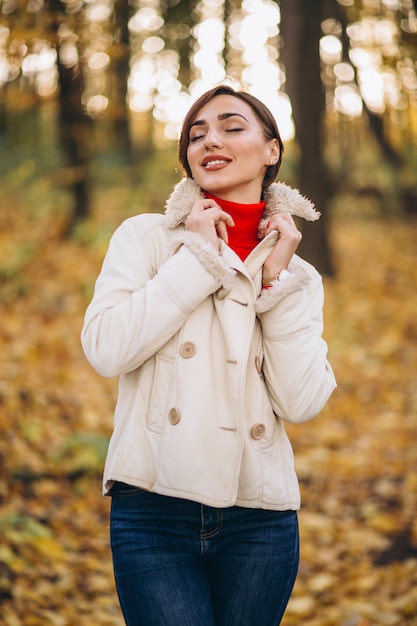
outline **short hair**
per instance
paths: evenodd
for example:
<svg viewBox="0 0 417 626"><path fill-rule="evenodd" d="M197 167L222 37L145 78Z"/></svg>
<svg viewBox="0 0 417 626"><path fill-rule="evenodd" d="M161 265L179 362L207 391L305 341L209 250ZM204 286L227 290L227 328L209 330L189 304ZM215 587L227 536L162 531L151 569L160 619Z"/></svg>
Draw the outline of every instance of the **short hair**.
<svg viewBox="0 0 417 626"><path fill-rule="evenodd" d="M280 154L277 162L273 165L268 166L266 172L262 186L264 191L275 180L281 167L284 147L275 118L267 106L256 97L248 92L241 90L236 90L232 87L228 85L220 85L209 90L199 97L193 104L184 118L178 144L178 156L180 164L186 176L192 178L192 175L187 156L187 152L189 144L189 131L199 111L209 102L214 98L220 95L229 95L240 99L250 106L261 124L266 141L277 139L279 146Z"/></svg>

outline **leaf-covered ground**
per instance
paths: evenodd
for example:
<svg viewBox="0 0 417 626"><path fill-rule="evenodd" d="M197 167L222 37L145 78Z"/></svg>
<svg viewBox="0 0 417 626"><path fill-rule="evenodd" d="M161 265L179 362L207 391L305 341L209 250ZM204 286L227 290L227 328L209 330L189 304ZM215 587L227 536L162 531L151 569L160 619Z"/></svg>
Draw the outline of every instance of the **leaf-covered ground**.
<svg viewBox="0 0 417 626"><path fill-rule="evenodd" d="M294 447L303 500L300 522L302 542L300 574L282 626L396 626L417 625L417 289L416 223L371 217L361 220L337 217L331 230L338 271L337 280L326 279L326 337L339 386L322 414L310 423L288 428ZM122 621L115 594L108 543L108 499L101 496L101 469L112 421L117 382L100 379L86 363L78 342L82 319L104 251L103 242L61 241L55 236L58 226L28 218L12 203L0 218L0 428L0 622L6 626L122 626Z"/></svg>

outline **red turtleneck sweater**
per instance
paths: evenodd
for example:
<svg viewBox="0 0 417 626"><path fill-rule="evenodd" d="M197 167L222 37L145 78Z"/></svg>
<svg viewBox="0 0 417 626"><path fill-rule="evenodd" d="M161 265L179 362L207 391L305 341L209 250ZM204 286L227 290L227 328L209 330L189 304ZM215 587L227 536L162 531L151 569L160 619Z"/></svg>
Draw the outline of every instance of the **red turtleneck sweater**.
<svg viewBox="0 0 417 626"><path fill-rule="evenodd" d="M228 228L229 247L244 261L246 258L259 242L257 235L258 227L260 221L265 207L265 200L255 204L243 204L218 198L206 192L205 193L206 198L212 199L226 212L230 214L236 226Z"/></svg>

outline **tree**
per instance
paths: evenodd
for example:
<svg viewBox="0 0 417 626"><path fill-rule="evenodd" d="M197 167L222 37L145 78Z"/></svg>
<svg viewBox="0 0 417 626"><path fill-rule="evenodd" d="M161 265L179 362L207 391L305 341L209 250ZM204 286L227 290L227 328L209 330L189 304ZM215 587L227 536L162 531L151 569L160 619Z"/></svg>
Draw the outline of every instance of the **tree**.
<svg viewBox="0 0 417 626"><path fill-rule="evenodd" d="M281 0L281 32L283 41L281 55L286 71L286 89L292 103L293 117L296 130L296 139L300 150L299 175L299 185L301 192L309 197L316 205L322 216L319 222L302 224L303 238L299 252L323 274L332 275L334 271L328 237L328 204L333 192L332 186L324 159L324 151L323 122L325 114L325 103L321 77L321 65L319 53L320 26L322 18L322 0Z"/></svg>
<svg viewBox="0 0 417 626"><path fill-rule="evenodd" d="M145 18L137 33L127 25L136 5L128 0L116 0L98 17L93 15L96 3L61 0L46 0L42 3L9 2L0 17L0 27L5 24L0 41L0 59L7 59L0 71L10 70L2 90L3 100L0 104L0 124L15 123L22 111L39 110L46 101L55 101L59 119L58 138L66 167L62 178L74 199L70 214L70 228L89 213L91 160L102 148L103 137L111 159L115 155L126 163L148 159L153 150L157 150L154 139L165 119L154 115L151 101L161 112L160 102L167 98L166 85L159 91L159 66L159 52L151 53L155 76L136 84L131 93L143 91L149 99L144 112L139 105L133 114L127 102L128 81L131 70L134 78L136 59L147 55L142 45L156 34L164 41L165 50L176 50L178 62L174 70L175 88L184 92L199 75L199 65L193 66L195 25L209 14L225 21L225 39L222 54L227 73L245 81L246 62L236 33L246 9L234 0L225 0L221 6L198 3L194 0L157 2L152 5L160 20L160 26L148 30ZM400 0L394 9L386 3L367 3L357 0L347 7L337 0L277 0L281 8L281 58L286 68L286 90L291 99L299 151L298 184L302 192L313 200L323 215L317 223L303 225L303 240L299 251L325 274L334 273L328 235L330 199L341 181L350 186L352 181L342 163L331 177L323 154L330 143L324 136L326 114L322 76L326 76L326 95L331 101L338 82L332 65L320 60L319 49L322 21L332 17L344 50L343 60L348 64L352 47L347 27L368 18L375 24L396 22L398 29L396 54L387 60L374 42L375 49L402 86L399 95L406 104L401 111L388 108L384 114L370 111L364 102L367 126L360 129L376 138L382 156L398 174L389 181L401 205L400 192L402 187L404 211L414 210L416 194L413 172L415 126L412 117L415 113L413 88L406 86L401 71L406 67L411 85L415 79L416 36L410 0ZM33 66L37 44L46 38L57 53L56 67L59 77L59 88L42 95L38 88L38 70ZM340 121L355 132L358 122L342 112L336 112L332 127L340 131ZM97 51L105 53L111 62L95 69L90 61ZM97 144L92 146L93 129L110 129L111 143L107 132L94 134ZM138 178L145 168L132 168ZM273 44L270 40L265 47L269 56ZM25 60L30 67L29 74L24 69ZM94 101L102 105L94 109ZM395 114L401 123L396 125Z"/></svg>
<svg viewBox="0 0 417 626"><path fill-rule="evenodd" d="M127 88L130 69L130 41L128 24L132 13L130 3L126 0L115 0L114 7L114 19L116 31L112 48L113 56L113 65L111 78L114 84L114 88L112 91L112 100L114 112L114 124L117 140L122 148L122 153L131 167L132 175L134 171L133 166L134 157L133 153L132 140L129 125L129 118L127 98Z"/></svg>
<svg viewBox="0 0 417 626"><path fill-rule="evenodd" d="M88 216L90 207L90 176L89 172L90 160L91 130L91 121L84 111L82 103L82 96L84 89L83 73L80 64L80 54L77 48L77 55L71 56L64 54L63 43L59 33L59 27L68 20L63 3L59 0L48 0L45 4L46 14L49 18L48 26L56 41L59 87L58 102L59 108L58 119L59 139L66 166L64 180L71 192L73 201L67 225L67 233L71 233L76 224ZM78 14L72 16L76 33L80 30L77 20ZM69 27L69 32L73 32L73 28Z"/></svg>
<svg viewBox="0 0 417 626"><path fill-rule="evenodd" d="M169 47L177 50L179 57L179 69L178 78L183 85L189 85L192 79L190 70L191 36L191 30L195 23L194 19L195 15L195 2L192 0L183 0L166 3L163 14L164 20L164 26L162 30L162 34Z"/></svg>

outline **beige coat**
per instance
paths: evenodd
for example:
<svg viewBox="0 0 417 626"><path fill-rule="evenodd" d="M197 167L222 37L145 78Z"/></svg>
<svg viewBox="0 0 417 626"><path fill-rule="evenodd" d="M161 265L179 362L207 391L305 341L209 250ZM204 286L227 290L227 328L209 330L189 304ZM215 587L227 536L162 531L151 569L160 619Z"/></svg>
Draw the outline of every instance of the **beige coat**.
<svg viewBox="0 0 417 626"><path fill-rule="evenodd" d="M298 509L300 500L292 450L282 421L301 422L313 418L324 406L336 384L326 357L328 348L321 336L323 295L321 277L312 266L295 255L290 266L291 277L268 290L262 290L262 264L277 241L275 231L264 238L244 262L223 242L220 255L199 235L185 230L183 223L200 191L192 179L179 182L167 204L166 214L144 214L126 220L114 234L85 317L81 340L88 359L99 373L107 377L120 376L119 394L115 414L115 421L104 472L104 493L108 492L114 479L165 495L194 500L215 507L238 506L279 510ZM319 217L311 203L291 188L277 182L268 189L266 210L259 231L262 238L264 221L275 211L284 211L310 219Z"/></svg>

